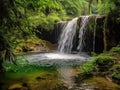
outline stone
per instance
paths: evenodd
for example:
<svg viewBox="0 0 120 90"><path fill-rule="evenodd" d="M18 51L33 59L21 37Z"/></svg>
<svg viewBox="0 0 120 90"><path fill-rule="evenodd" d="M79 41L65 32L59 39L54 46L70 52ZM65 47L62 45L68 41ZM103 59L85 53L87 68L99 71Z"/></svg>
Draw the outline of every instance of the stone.
<svg viewBox="0 0 120 90"><path fill-rule="evenodd" d="M23 85L22 87L21 83L15 83L17 84L13 84L7 89L10 90L18 90L22 89Z"/></svg>
<svg viewBox="0 0 120 90"><path fill-rule="evenodd" d="M7 89L10 90L29 90L26 85L28 84L22 83L24 84L18 83L15 84L13 84Z"/></svg>
<svg viewBox="0 0 120 90"><path fill-rule="evenodd" d="M35 78L37 79L35 80L43 80L46 79L39 76Z"/></svg>

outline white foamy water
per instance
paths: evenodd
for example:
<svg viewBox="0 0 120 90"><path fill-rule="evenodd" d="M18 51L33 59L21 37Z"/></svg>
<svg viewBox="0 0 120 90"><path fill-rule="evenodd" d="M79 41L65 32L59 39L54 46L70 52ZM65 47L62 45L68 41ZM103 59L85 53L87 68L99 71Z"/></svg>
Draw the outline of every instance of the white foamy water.
<svg viewBox="0 0 120 90"><path fill-rule="evenodd" d="M75 18L70 21L68 23L65 28L64 28L62 33L61 34L59 42L58 51L64 53L71 53L71 50L73 46L73 41L76 31L77 23L77 19L79 18Z"/></svg>
<svg viewBox="0 0 120 90"><path fill-rule="evenodd" d="M78 59L82 60L86 59L86 57L78 55L79 54L72 54L58 53L40 53L38 54L34 54L26 57L30 58L29 59L29 61L34 62L34 61L45 60L43 59L47 60L45 59L49 60L58 59L63 59L61 60L65 59L63 60L74 59Z"/></svg>
<svg viewBox="0 0 120 90"><path fill-rule="evenodd" d="M82 54L84 55L80 54L82 55L74 54L66 54L54 52L55 53L41 53L29 55L26 56L27 58L30 63L34 63L39 65L42 66L52 66L56 65L60 66L64 65L65 66L71 65L69 66L73 65L77 65L75 64L79 65L79 64L88 60L89 56Z"/></svg>
<svg viewBox="0 0 120 90"><path fill-rule="evenodd" d="M85 44L85 39L84 41L85 37L84 39L85 35L85 33L87 29L87 25L89 21L89 16L82 16L81 19L81 21L79 33L79 44L77 48L79 51L80 52L81 52Z"/></svg>

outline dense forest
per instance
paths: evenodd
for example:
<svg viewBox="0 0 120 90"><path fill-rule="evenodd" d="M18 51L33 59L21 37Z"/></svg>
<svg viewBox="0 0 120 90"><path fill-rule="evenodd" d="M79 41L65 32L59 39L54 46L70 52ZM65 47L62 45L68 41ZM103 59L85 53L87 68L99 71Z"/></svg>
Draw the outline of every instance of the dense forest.
<svg viewBox="0 0 120 90"><path fill-rule="evenodd" d="M55 30L55 25L60 22L63 21L68 21L76 17L88 15L99 15L104 16L104 24L103 26L104 42L103 50L98 53L104 53L99 55L98 56L93 62L91 62L87 63L82 66L83 70L83 73L78 77L89 76L95 74L101 73L101 75L108 74L113 76L115 82L119 83L120 79L120 63L119 59L120 55L119 56L120 50L120 45L119 47L120 39L120 0L1 0L0 3L0 71L3 72L7 70L4 67L3 62L6 61L10 62L16 65L16 55L24 52L37 51L36 49L39 48L38 52L45 51L56 50L57 45L58 43L52 38L54 38L53 34ZM111 71L108 69L111 65L114 66ZM95 52L91 52L92 55L92 53L96 55ZM114 58L117 61L113 61ZM112 73L113 70L116 73ZM100 28L102 27L97 27ZM117 65L112 65L115 64Z"/></svg>

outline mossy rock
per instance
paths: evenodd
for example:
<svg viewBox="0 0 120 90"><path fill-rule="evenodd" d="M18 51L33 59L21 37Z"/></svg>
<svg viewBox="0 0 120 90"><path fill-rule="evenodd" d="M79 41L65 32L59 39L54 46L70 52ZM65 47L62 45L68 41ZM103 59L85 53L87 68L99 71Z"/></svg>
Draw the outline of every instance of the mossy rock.
<svg viewBox="0 0 120 90"><path fill-rule="evenodd" d="M21 83L17 83L12 85L7 89L10 90L19 90L23 88L22 84Z"/></svg>
<svg viewBox="0 0 120 90"><path fill-rule="evenodd" d="M56 50L57 45L51 43L51 42L44 40L38 38L33 36L32 38L32 36L27 39L25 40L17 40L16 42L20 41L19 42L16 47L15 46L14 53L30 52L39 52L52 50Z"/></svg>
<svg viewBox="0 0 120 90"><path fill-rule="evenodd" d="M113 66L112 70L116 72L120 73L120 64L116 64L118 65Z"/></svg>
<svg viewBox="0 0 120 90"><path fill-rule="evenodd" d="M10 85L8 89L9 90L29 90L29 89L26 83L21 84L23 83L16 83L11 85Z"/></svg>
<svg viewBox="0 0 120 90"><path fill-rule="evenodd" d="M120 84L120 64L118 64L114 66L113 67L111 70L111 78L116 82Z"/></svg>
<svg viewBox="0 0 120 90"><path fill-rule="evenodd" d="M43 77L37 76L39 77L34 78L39 81L40 80L45 80L45 78Z"/></svg>
<svg viewBox="0 0 120 90"><path fill-rule="evenodd" d="M105 72L109 70L115 63L115 59L113 57L107 56L103 56L102 55L98 56L95 60L94 63L96 66L98 71L101 72Z"/></svg>
<svg viewBox="0 0 120 90"><path fill-rule="evenodd" d="M94 59L88 62L87 62L81 66L80 71L83 71L78 74L80 74L79 77L80 78L84 77L82 76L85 75L83 76L88 75L85 77L98 76L103 76L108 77L115 82L119 84L120 84L120 46L116 46L118 47L113 47L110 51L103 53L95 57L94 58Z"/></svg>

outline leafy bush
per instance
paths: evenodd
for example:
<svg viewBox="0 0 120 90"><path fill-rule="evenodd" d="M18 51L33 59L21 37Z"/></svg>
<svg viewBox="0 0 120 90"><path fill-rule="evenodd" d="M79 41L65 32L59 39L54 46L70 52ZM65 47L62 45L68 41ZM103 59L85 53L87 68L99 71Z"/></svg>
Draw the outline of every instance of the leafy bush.
<svg viewBox="0 0 120 90"><path fill-rule="evenodd" d="M90 75L97 74L99 72L100 73L101 71L101 74L105 72L109 71L109 70L115 63L115 59L112 57L105 54L106 55L101 54L101 55L95 57L93 60L86 63L81 66L81 73L86 75Z"/></svg>
<svg viewBox="0 0 120 90"><path fill-rule="evenodd" d="M93 61L89 61L91 62L88 62L82 65L81 68L81 73L85 73L86 75L90 75L94 73L92 72L94 72L96 67L95 66Z"/></svg>
<svg viewBox="0 0 120 90"><path fill-rule="evenodd" d="M119 84L120 84L120 64L116 65L111 69L111 75L110 75L113 80L114 81Z"/></svg>
<svg viewBox="0 0 120 90"><path fill-rule="evenodd" d="M116 79L120 81L120 64L116 64L118 65L113 66L111 70L111 74L110 72L112 78L116 80Z"/></svg>
<svg viewBox="0 0 120 90"><path fill-rule="evenodd" d="M120 73L113 73L112 75L112 79L119 80L120 82Z"/></svg>
<svg viewBox="0 0 120 90"><path fill-rule="evenodd" d="M110 51L110 52L115 53L120 53L120 46L118 45L117 47L113 47Z"/></svg>
<svg viewBox="0 0 120 90"><path fill-rule="evenodd" d="M59 1L63 7L63 8L66 12L68 16L69 15L73 17L81 15L89 14L89 9L88 8L89 2L85 0L59 0Z"/></svg>
<svg viewBox="0 0 120 90"><path fill-rule="evenodd" d="M99 55L98 58L97 56L94 62L94 65L95 63L97 70L100 72L102 72L109 71L107 70L115 64L114 58L110 57L112 56L103 55Z"/></svg>
<svg viewBox="0 0 120 90"><path fill-rule="evenodd" d="M104 0L99 0L98 5L98 12L101 14L108 14L110 11L111 10L115 8L115 6L114 1L106 0L102 1Z"/></svg>
<svg viewBox="0 0 120 90"><path fill-rule="evenodd" d="M23 39L15 39L17 40L13 42L16 44L14 48L14 53L17 53L30 51L34 50L34 46L41 44L44 44L45 42L45 41L40 39L33 35L30 36L25 39L27 40Z"/></svg>

